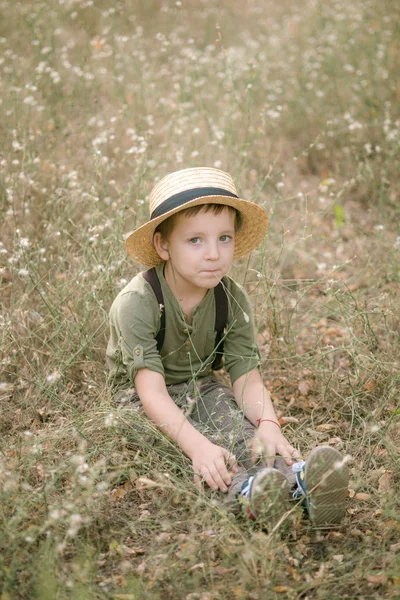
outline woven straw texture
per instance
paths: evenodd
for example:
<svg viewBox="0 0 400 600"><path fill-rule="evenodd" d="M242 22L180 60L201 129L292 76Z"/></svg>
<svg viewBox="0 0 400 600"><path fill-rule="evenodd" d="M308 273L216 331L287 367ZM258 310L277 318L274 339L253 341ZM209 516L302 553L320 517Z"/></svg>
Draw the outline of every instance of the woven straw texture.
<svg viewBox="0 0 400 600"><path fill-rule="evenodd" d="M239 258L248 254L262 243L265 235L268 221L265 209L251 202L233 197L215 195L217 196L204 196L188 202L146 223L128 235L126 239L126 248L128 252L135 260L149 267L155 266L162 261L152 245L152 240L155 230L160 223L169 217L187 208L203 204L215 203L234 207L241 213L243 220L243 226L236 236L234 258ZM237 190L230 175L222 171L211 168L189 168L167 175L154 186L149 198L149 215L165 201L176 194L196 188L205 187L211 187L223 189L237 195Z"/></svg>

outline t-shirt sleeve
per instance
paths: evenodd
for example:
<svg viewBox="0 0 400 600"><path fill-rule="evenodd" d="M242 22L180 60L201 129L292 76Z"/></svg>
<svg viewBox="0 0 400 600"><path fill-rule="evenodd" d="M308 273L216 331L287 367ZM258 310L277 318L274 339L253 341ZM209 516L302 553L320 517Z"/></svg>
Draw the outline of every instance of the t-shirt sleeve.
<svg viewBox="0 0 400 600"><path fill-rule="evenodd" d="M142 290L144 291L129 291L118 297L112 308L111 315L111 321L116 333L117 341L118 362L122 362L132 383L139 369L146 368L164 375L164 371L161 358L157 348L156 336L160 325L160 308L152 291Z"/></svg>
<svg viewBox="0 0 400 600"><path fill-rule="evenodd" d="M228 288L228 300L229 304L228 319L224 348L225 368L229 374L232 384L241 376L251 371L259 366L260 362L260 354L256 339L252 306L245 290L231 279Z"/></svg>

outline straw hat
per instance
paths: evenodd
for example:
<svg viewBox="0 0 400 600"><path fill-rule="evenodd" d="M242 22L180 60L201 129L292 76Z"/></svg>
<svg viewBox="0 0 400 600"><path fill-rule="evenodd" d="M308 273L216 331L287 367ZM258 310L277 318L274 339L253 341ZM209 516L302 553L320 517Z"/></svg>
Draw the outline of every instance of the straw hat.
<svg viewBox="0 0 400 600"><path fill-rule="evenodd" d="M184 169L170 174L159 181L152 190L149 198L150 220L126 236L126 248L129 254L137 261L147 266L155 266L162 262L152 243L154 232L159 224L171 216L187 208L205 204L221 204L233 207L241 213L243 220L242 228L236 233L234 258L244 257L263 242L268 221L265 209L251 202L239 198L235 185L230 175L220 170L200 167Z"/></svg>

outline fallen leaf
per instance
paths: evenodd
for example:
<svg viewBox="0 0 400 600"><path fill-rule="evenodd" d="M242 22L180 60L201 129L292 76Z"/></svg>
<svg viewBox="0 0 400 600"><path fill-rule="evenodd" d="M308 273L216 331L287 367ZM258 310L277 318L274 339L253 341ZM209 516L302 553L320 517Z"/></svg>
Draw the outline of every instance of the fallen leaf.
<svg viewBox="0 0 400 600"><path fill-rule="evenodd" d="M397 550L400 550L400 543L395 543L397 544L392 544L390 547L390 551L393 552L397 552Z"/></svg>
<svg viewBox="0 0 400 600"><path fill-rule="evenodd" d="M0 383L0 392L8 392L13 390L14 388L14 384L5 382L1 382L3 383Z"/></svg>
<svg viewBox="0 0 400 600"><path fill-rule="evenodd" d="M356 528L350 531L350 535L354 537L363 537L363 535L364 535L362 531Z"/></svg>
<svg viewBox="0 0 400 600"><path fill-rule="evenodd" d="M135 570L138 574L143 574L147 567L147 563L145 561L141 561L143 562L141 563L137 566Z"/></svg>
<svg viewBox="0 0 400 600"><path fill-rule="evenodd" d="M156 540L158 542L169 542L171 539L171 534L167 532L161 532L161 533L157 535Z"/></svg>
<svg viewBox="0 0 400 600"><path fill-rule="evenodd" d="M215 572L219 575L221 576L231 574L229 573L233 573L237 570L233 567L231 568L227 568L222 566L216 566L215 568Z"/></svg>
<svg viewBox="0 0 400 600"><path fill-rule="evenodd" d="M233 590L234 595L239 598L241 598L245 597L244 594L246 593L244 589L239 586L236 586Z"/></svg>
<svg viewBox="0 0 400 600"><path fill-rule="evenodd" d="M353 498L355 495L355 490L351 488L350 487L347 491L347 493L348 497Z"/></svg>
<svg viewBox="0 0 400 600"><path fill-rule="evenodd" d="M304 380L298 383L298 389L301 395L303 396L307 396L309 392L310 387L307 381Z"/></svg>
<svg viewBox="0 0 400 600"><path fill-rule="evenodd" d="M329 445L333 445L334 446L338 445L342 443L342 439L339 437L331 437L330 439L329 437L328 443Z"/></svg>
<svg viewBox="0 0 400 600"><path fill-rule="evenodd" d="M160 487L160 484L148 478L143 476L138 478L135 483L137 487L141 489L150 488Z"/></svg>
<svg viewBox="0 0 400 600"><path fill-rule="evenodd" d="M326 423L325 423L317 426L315 428L316 431L330 431L335 429L337 427L334 425Z"/></svg>
<svg viewBox="0 0 400 600"><path fill-rule="evenodd" d="M386 491L390 489L390 473L386 470L379 479L378 492L382 492Z"/></svg>
<svg viewBox="0 0 400 600"><path fill-rule="evenodd" d="M355 494L355 499L363 501L366 501L370 499L371 497L371 495L367 493L361 492Z"/></svg>
<svg viewBox="0 0 400 600"><path fill-rule="evenodd" d="M192 566L189 570L190 571L192 571L198 569L203 569L204 567L204 563L202 562L200 563L198 563Z"/></svg>
<svg viewBox="0 0 400 600"><path fill-rule="evenodd" d="M330 336L334 335L335 336L342 337L343 335L343 331L339 328L330 327L326 329L326 334Z"/></svg>
<svg viewBox="0 0 400 600"><path fill-rule="evenodd" d="M373 391L376 389L377 385L375 379L372 379L363 385L364 390L369 391Z"/></svg>
<svg viewBox="0 0 400 600"><path fill-rule="evenodd" d="M125 577L121 575L114 575L113 578L113 583L119 587L127 587L128 583Z"/></svg>
<svg viewBox="0 0 400 600"><path fill-rule="evenodd" d="M333 555L333 559L340 563L343 561L344 557L344 555L343 554L339 554L337 555Z"/></svg>
<svg viewBox="0 0 400 600"><path fill-rule="evenodd" d="M336 531L330 531L327 535L327 539L341 539L344 537L343 533Z"/></svg>
<svg viewBox="0 0 400 600"><path fill-rule="evenodd" d="M366 576L367 581L371 584L376 586L380 585L384 585L387 581L387 576L383 574L379 574L373 575L375 574L371 574Z"/></svg>
<svg viewBox="0 0 400 600"><path fill-rule="evenodd" d="M36 465L36 469L38 473L38 475L40 479L44 479L45 477L45 470L43 465L39 463L39 464Z"/></svg>
<svg viewBox="0 0 400 600"><path fill-rule="evenodd" d="M279 419L280 424L295 423L299 423L299 419L298 419L295 417L285 416L281 416Z"/></svg>
<svg viewBox="0 0 400 600"><path fill-rule="evenodd" d="M122 487L118 487L111 491L110 496L113 501L118 501L125 497L127 493L127 491Z"/></svg>
<svg viewBox="0 0 400 600"><path fill-rule="evenodd" d="M291 588L288 587L283 585L278 585L273 588L273 591L280 593L288 592L291 591Z"/></svg>

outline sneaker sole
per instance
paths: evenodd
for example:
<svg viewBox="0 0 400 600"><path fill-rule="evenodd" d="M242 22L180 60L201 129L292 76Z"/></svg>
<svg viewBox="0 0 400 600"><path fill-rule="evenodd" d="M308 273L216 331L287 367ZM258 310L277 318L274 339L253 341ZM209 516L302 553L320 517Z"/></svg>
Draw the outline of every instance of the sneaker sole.
<svg viewBox="0 0 400 600"><path fill-rule="evenodd" d="M257 522L261 522L270 529L274 528L285 513L290 510L290 489L289 484L285 476L276 469L266 468L261 471L257 474L252 486L252 497L250 503L251 510L256 518Z"/></svg>
<svg viewBox="0 0 400 600"><path fill-rule="evenodd" d="M311 452L307 459L305 467L305 479L308 491L308 508L311 522L317 527L333 527L338 525L344 516L346 504L348 483L349 478L347 465L344 461L342 456L336 449L326 446L316 448Z"/></svg>

